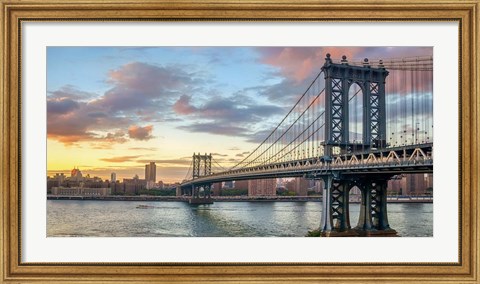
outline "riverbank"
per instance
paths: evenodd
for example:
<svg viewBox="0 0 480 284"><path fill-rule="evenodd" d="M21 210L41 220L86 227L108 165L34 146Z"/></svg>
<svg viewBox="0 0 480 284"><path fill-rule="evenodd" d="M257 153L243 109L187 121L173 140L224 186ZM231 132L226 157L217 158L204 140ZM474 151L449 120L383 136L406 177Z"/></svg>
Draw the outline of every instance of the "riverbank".
<svg viewBox="0 0 480 284"><path fill-rule="evenodd" d="M145 195L133 196L120 196L116 195L104 196L77 196L55 195L47 194L47 200L86 200L109 201L181 201L188 202L189 197L185 196L149 196ZM258 197L238 196L233 197L227 196L212 197L214 202L290 202L304 202L311 201L318 202L322 201L322 196L278 196ZM387 203L433 203L433 197L423 196L391 196L393 197L387 197ZM360 203L360 198L352 198L349 203Z"/></svg>

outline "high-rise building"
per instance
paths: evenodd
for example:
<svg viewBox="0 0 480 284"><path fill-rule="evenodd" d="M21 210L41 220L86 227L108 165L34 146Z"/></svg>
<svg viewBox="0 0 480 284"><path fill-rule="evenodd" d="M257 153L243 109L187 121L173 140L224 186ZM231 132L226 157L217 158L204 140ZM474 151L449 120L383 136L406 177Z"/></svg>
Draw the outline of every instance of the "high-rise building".
<svg viewBox="0 0 480 284"><path fill-rule="evenodd" d="M396 195L394 194L399 195L406 194L406 178L401 175L397 175L388 180L387 191L391 194Z"/></svg>
<svg viewBox="0 0 480 284"><path fill-rule="evenodd" d="M428 173L424 175L425 190L425 193L430 194L434 193L433 192L433 175L432 173Z"/></svg>
<svg viewBox="0 0 480 284"><path fill-rule="evenodd" d="M424 174L425 185L427 188L432 187L433 189L433 174L431 173L426 173L428 174Z"/></svg>
<svg viewBox="0 0 480 284"><path fill-rule="evenodd" d="M315 180L315 188L314 188L316 193L323 193L323 190L325 186L324 182L321 178L320 180Z"/></svg>
<svg viewBox="0 0 480 284"><path fill-rule="evenodd" d="M276 180L275 178L273 179L265 179L249 180L248 183L248 195L251 196L275 196L276 194Z"/></svg>
<svg viewBox="0 0 480 284"><path fill-rule="evenodd" d="M406 174L404 175L400 175L394 177L388 181L388 190L391 193L396 193L402 195L422 195L426 193L427 189L431 191L433 186L432 182L433 182L433 174Z"/></svg>
<svg viewBox="0 0 480 284"><path fill-rule="evenodd" d="M234 184L233 181L225 181L223 187L224 187L228 189L232 189L234 188Z"/></svg>
<svg viewBox="0 0 480 284"><path fill-rule="evenodd" d="M62 184L65 180L66 176L65 177L64 173L58 174L60 173L56 173L54 177L54 179L58 182L58 186L61 186Z"/></svg>
<svg viewBox="0 0 480 284"><path fill-rule="evenodd" d="M222 186L222 182L218 182L220 183L214 183L212 188L211 193L214 196L219 196L221 193Z"/></svg>
<svg viewBox="0 0 480 284"><path fill-rule="evenodd" d="M297 196L305 196L307 195L307 191L310 186L310 183L308 179L298 177L288 183L287 184L287 189L290 191L294 191Z"/></svg>
<svg viewBox="0 0 480 284"><path fill-rule="evenodd" d="M68 180L75 182L82 182L84 179L82 173L78 167L74 168L73 170L72 168L70 179Z"/></svg>
<svg viewBox="0 0 480 284"><path fill-rule="evenodd" d="M116 173L111 173L111 178L110 182L115 183L117 179L116 178Z"/></svg>
<svg viewBox="0 0 480 284"><path fill-rule="evenodd" d="M148 181L152 181L154 184L156 181L156 166L155 162L150 162L150 163L145 165L145 180Z"/></svg>
<svg viewBox="0 0 480 284"><path fill-rule="evenodd" d="M142 190L147 189L147 181L144 179L139 179L138 175L136 175L131 179L123 179L124 188L125 188L124 192L127 194L133 195L138 194L138 192Z"/></svg>
<svg viewBox="0 0 480 284"><path fill-rule="evenodd" d="M82 174L81 171L75 167L73 167L75 168L71 170L71 177L75 177L80 176L81 178Z"/></svg>
<svg viewBox="0 0 480 284"><path fill-rule="evenodd" d="M158 183L158 187L159 189L163 189L164 187L165 186L163 181L159 181Z"/></svg>
<svg viewBox="0 0 480 284"><path fill-rule="evenodd" d="M414 195L420 195L424 194L426 189L424 173L420 174L415 174L407 175L407 182L409 186L409 194Z"/></svg>
<svg viewBox="0 0 480 284"><path fill-rule="evenodd" d="M242 181L235 181L234 185L234 189L248 189L248 181L244 180L240 180Z"/></svg>
<svg viewBox="0 0 480 284"><path fill-rule="evenodd" d="M281 187L284 186L284 182L283 178L278 178L277 181L277 187Z"/></svg>

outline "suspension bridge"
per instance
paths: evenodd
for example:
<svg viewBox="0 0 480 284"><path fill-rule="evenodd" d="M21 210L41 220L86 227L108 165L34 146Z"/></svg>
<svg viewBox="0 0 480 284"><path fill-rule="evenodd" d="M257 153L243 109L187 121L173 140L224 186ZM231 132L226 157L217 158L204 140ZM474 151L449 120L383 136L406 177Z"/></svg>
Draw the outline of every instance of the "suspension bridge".
<svg viewBox="0 0 480 284"><path fill-rule="evenodd" d="M220 182L259 179L299 177L323 181L322 214L319 228L322 236L394 236L397 232L389 226L387 210L387 181L397 175L409 173L433 173L433 60L431 56L422 56L407 58L348 61L346 55L339 60L332 59L327 53L325 61L319 73L285 116L263 141L242 160L230 168L223 167L209 154L194 154L187 177L177 190L177 194L189 194L191 204L212 204L211 193L212 184ZM356 186L361 192L361 204L358 224L352 228L349 218L349 191ZM212 166L218 166L218 170L212 170Z"/></svg>

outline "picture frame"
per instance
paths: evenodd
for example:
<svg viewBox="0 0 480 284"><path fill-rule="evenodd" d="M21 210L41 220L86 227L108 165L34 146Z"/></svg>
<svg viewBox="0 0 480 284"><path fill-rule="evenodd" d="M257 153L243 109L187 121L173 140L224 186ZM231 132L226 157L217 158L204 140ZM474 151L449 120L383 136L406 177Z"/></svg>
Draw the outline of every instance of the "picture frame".
<svg viewBox="0 0 480 284"><path fill-rule="evenodd" d="M182 0L173 2L165 1L111 1L53 0L39 1L1 0L2 15L1 28L3 37L2 46L2 69L0 107L2 122L0 129L2 144L1 161L2 191L2 231L0 243L1 280L6 283L60 282L65 283L95 283L114 282L118 283L173 282L184 283L207 282L263 283L298 282L369 282L373 280L387 282L446 283L476 283L480 279L479 266L479 199L478 195L479 103L478 85L480 81L478 51L479 1L447 1L437 0L426 3L417 0L400 2L388 1L312 1L308 0L286 1L247 0L243 2ZM22 122L21 81L21 37L22 23L31 21L44 22L91 22L100 21L123 22L148 21L187 21L215 22L242 21L291 22L295 21L348 22L420 22L453 21L459 24L459 103L460 125L458 157L460 162L459 167L459 261L454 263L290 263L234 263L141 263L137 262L113 263L24 263L21 259L24 248L21 243L22 198L21 169L22 154L21 141Z"/></svg>

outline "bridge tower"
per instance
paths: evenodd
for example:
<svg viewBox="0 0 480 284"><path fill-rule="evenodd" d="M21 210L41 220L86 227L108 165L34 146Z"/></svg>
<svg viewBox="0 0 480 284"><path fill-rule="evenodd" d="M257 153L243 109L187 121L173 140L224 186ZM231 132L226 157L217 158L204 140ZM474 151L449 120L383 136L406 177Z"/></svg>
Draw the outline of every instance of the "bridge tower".
<svg viewBox="0 0 480 284"><path fill-rule="evenodd" d="M338 146L341 155L353 151L356 147L366 151L373 148L386 148L386 114L385 81L389 73L380 61L378 68L370 66L367 58L364 59L363 66L350 66L345 55L339 63L333 63L328 53L322 68L325 78L325 136L324 149L325 161L331 161L334 154L333 148ZM339 171L331 170L329 174L322 176L325 186L323 193L322 215L320 229L322 236L345 236L396 235L396 231L391 229L388 223L386 198L387 182L391 175L363 174L343 176ZM350 87L357 83L362 90L363 98L363 118L362 141L358 144L350 143L349 115L349 93ZM349 192L355 185L362 191L362 200L358 225L352 230L349 218Z"/></svg>
<svg viewBox="0 0 480 284"><path fill-rule="evenodd" d="M196 154L194 152L193 157L193 179L200 178L198 177L209 175L211 174L211 170L212 156L211 154L207 155L208 154L202 155L200 153Z"/></svg>
<svg viewBox="0 0 480 284"><path fill-rule="evenodd" d="M200 153L196 154L194 152L193 157L193 172L192 174L193 180L203 176L207 176L212 174L211 170L212 168L212 154L207 154L201 155ZM197 205L202 204L212 204L213 202L211 198L211 191L212 183L207 183L197 184L193 183L191 190L191 197L188 203Z"/></svg>
<svg viewBox="0 0 480 284"><path fill-rule="evenodd" d="M334 63L327 52L324 64L322 68L325 78L325 133L324 152L326 156L333 156L333 147L339 147L342 153L346 153L355 146L364 149L386 147L386 114L385 81L389 73L384 67L381 60L378 68L371 67L366 57L362 66L355 66L349 65L346 56L342 57L341 63ZM358 84L362 90L363 96L363 118L362 143L353 145L349 141L350 132L349 125L349 100L348 96L350 87L355 84Z"/></svg>

